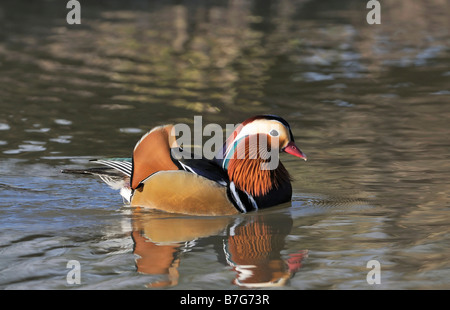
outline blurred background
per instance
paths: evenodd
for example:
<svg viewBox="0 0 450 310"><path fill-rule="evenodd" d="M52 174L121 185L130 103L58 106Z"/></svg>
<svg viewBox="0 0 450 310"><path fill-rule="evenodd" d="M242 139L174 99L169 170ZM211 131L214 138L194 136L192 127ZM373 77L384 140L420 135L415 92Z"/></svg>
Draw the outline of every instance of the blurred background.
<svg viewBox="0 0 450 310"><path fill-rule="evenodd" d="M372 258L381 260L383 288L450 288L448 253L449 235L450 65L450 8L447 0L413 1L381 0L381 25L369 25L366 20L369 10L363 0L321 1L315 0L143 1L81 1L81 25L67 25L67 1L34 1L2 0L0 4L0 191L0 243L2 251L0 287L13 288L65 288L65 260L72 259L89 262L89 269L84 275L89 288L135 288L153 280L152 276L142 278L135 270L131 236L133 219L116 194L95 180L60 175L60 168L88 166L88 159L109 156L130 156L135 143L146 131L157 125L180 122L192 125L194 115L203 115L203 123L236 124L255 114L266 113L281 115L290 123L297 143L308 156L306 164L285 156L282 160L295 179L293 203L275 212L279 220L268 224L274 234L286 225L285 214L292 229L282 235L285 245L277 250L277 261L287 260L286 254L308 250L308 260L286 286L290 288L367 288L365 263ZM180 265L178 287L234 287L229 265L224 258L218 273L214 252L230 234L221 232L204 239Z"/></svg>

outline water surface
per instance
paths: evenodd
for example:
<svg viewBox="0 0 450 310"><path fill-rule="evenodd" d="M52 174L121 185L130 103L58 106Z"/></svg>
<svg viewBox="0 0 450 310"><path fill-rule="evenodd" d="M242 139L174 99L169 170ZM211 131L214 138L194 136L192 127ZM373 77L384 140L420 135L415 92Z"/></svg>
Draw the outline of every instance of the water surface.
<svg viewBox="0 0 450 310"><path fill-rule="evenodd" d="M82 3L82 25L67 25L65 4L57 2L3 1L0 10L0 288L7 289L235 289L247 287L273 287L289 289L449 289L449 205L450 67L448 6L441 0L412 4L407 1L382 1L382 25L367 25L365 1L298 1L204 1L186 2L148 1ZM308 156L306 163L284 154L281 159L294 178L292 202L261 212L231 217L201 218L163 215L125 206L118 194L94 178L61 174L60 169L87 167L90 159L108 156L128 156L141 135L156 125L181 122L192 125L194 116L202 115L204 123L235 124L259 112L277 114L289 120L297 143ZM378 260L381 267L381 284L370 285L366 280L369 260ZM68 261L77 260L81 267L81 284L67 284Z"/></svg>

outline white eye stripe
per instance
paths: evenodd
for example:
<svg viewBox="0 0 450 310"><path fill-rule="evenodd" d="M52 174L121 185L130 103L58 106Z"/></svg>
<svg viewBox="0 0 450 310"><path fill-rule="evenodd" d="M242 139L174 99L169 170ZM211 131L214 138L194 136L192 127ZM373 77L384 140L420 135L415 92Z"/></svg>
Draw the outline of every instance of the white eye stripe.
<svg viewBox="0 0 450 310"><path fill-rule="evenodd" d="M279 135L270 135L273 136L279 136L281 131L285 126L280 122L275 120L271 120L269 123L267 120L257 120L253 122L244 126L237 136L235 137L234 141L238 140L244 136L261 133L269 133L273 131L271 130L275 130L278 134ZM274 126L279 128L275 129L273 128Z"/></svg>

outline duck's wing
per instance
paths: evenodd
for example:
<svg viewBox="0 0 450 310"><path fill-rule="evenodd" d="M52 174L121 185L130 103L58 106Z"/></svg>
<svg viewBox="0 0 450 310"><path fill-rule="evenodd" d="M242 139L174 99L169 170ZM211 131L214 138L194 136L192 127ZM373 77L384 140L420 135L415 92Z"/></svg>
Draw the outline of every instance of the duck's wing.
<svg viewBox="0 0 450 310"><path fill-rule="evenodd" d="M135 189L140 186L141 182L153 174L160 171L179 170L179 167L174 162L171 153L171 147L177 147L175 133L174 135L173 125L166 125L164 126L156 127L144 135L137 143L133 151L131 181L131 188Z"/></svg>
<svg viewBox="0 0 450 310"><path fill-rule="evenodd" d="M216 182L226 187L228 183L229 185L229 180L228 175L215 161L209 160L205 158L200 159L181 159L177 161L177 165L178 164L182 170L195 174Z"/></svg>

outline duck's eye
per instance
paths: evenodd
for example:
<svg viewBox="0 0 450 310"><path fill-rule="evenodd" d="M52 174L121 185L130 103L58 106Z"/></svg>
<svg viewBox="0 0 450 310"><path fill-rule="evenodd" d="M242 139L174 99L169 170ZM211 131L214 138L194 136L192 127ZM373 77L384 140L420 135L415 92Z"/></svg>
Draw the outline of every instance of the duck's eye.
<svg viewBox="0 0 450 310"><path fill-rule="evenodd" d="M269 134L274 137L278 136L279 134L277 130L274 129L270 131Z"/></svg>

